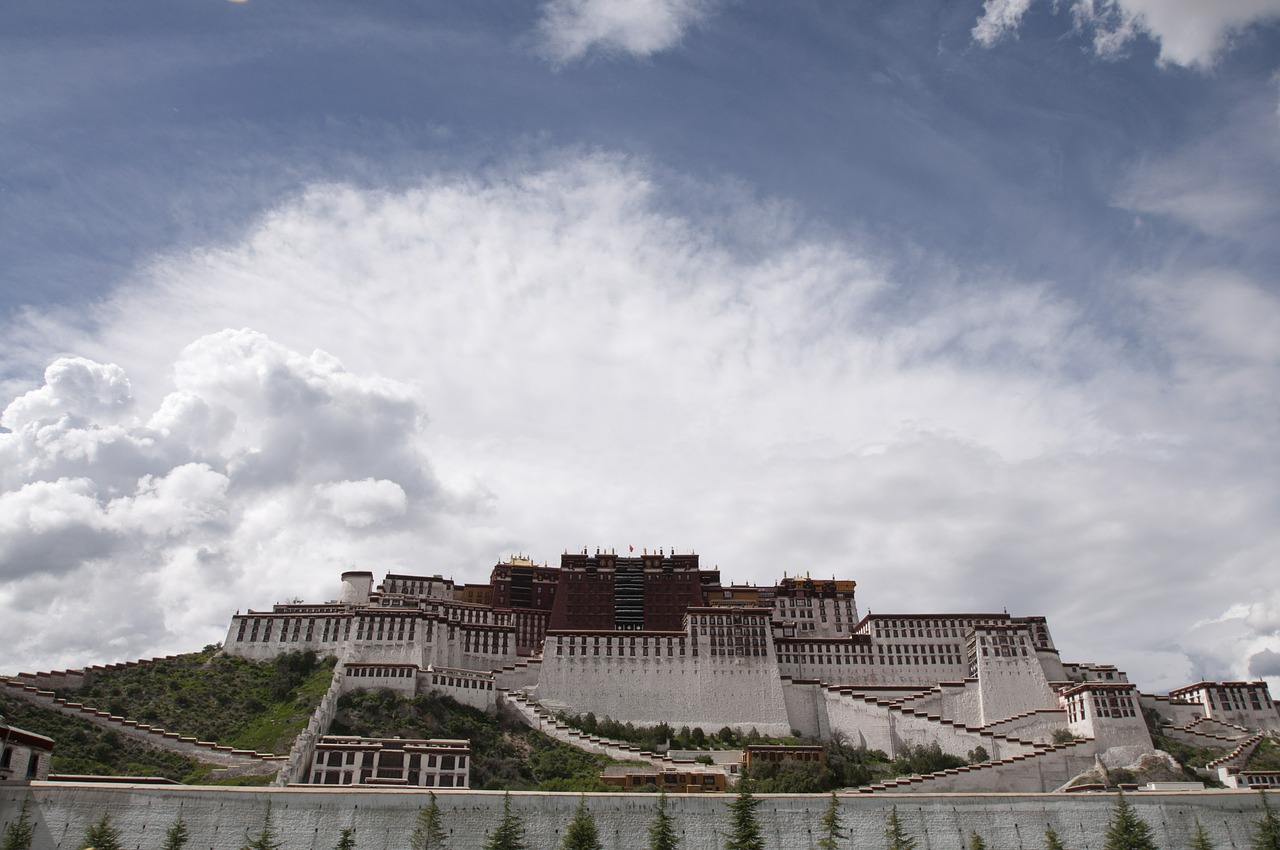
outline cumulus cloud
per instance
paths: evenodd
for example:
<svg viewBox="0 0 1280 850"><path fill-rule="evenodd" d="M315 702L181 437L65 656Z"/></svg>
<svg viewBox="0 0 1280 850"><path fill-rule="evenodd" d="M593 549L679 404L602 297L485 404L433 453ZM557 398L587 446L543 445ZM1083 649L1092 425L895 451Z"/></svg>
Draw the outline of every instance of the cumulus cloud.
<svg viewBox="0 0 1280 850"><path fill-rule="evenodd" d="M45 384L13 400L3 412L0 442L4 489L0 494L0 583L7 591L0 636L17 660L41 651L62 662L61 649L83 645L85 625L115 616L129 627L115 629L120 650L138 652L196 632L214 640L230 606L281 598L291 590L322 589L310 576L381 558L397 537L396 519L427 523L441 507L443 494L414 438L424 418L414 390L399 382L347 372L336 359L319 351L306 358L253 331L227 330L200 338L184 349L172 365L174 388L148 417L135 401L123 368L78 357L61 357L46 369ZM351 531L377 523L386 536L380 547L357 542ZM137 609L131 601L140 596L156 599L154 605ZM62 609L78 610L81 616L58 617ZM43 596L54 579L57 593Z"/></svg>
<svg viewBox="0 0 1280 850"><path fill-rule="evenodd" d="M719 4L719 0L545 0L537 28L542 53L554 62L563 64L581 59L590 54L626 54L642 57L667 50L678 44L688 29L706 18Z"/></svg>
<svg viewBox="0 0 1280 850"><path fill-rule="evenodd" d="M1280 678L1280 652L1263 649L1249 658L1249 671L1252 676L1259 677Z"/></svg>
<svg viewBox="0 0 1280 850"><path fill-rule="evenodd" d="M27 421L0 444L24 473L4 480L24 529L50 500L50 527L84 529L67 558L80 581L66 589L50 574L14 568L4 590L44 613L20 628L57 620L52 602L97 624L99 606L77 590L130 564L147 564L169 608L140 612L111 632L114 647L191 648L178 637L218 632L231 610L290 596L331 597L343 563L483 581L496 558L517 550L554 562L563 549L597 545L695 548L730 580L774 582L785 572L855 577L864 611L993 610L1047 614L1065 658L1119 663L1146 687L1174 687L1193 675L1241 677L1259 646L1239 615L1209 628L1192 626L1280 588L1267 566L1280 560L1277 503L1280 385L1272 325L1280 300L1258 281L1205 269L1114 281L1122 309L1105 324L1051 286L973 277L940 264L932 278L901 281L872 247L798 226L784 205L698 185L700 216L676 213L671 180L630 158L567 154L542 165L436 178L395 194L321 184L262 218L240 243L159 259L107 305L93 335L41 318L50 348L118 364L130 380L133 413L96 424L97 462L58 448L77 427L66 417ZM182 467L173 489L189 502L142 523L142 509L107 510L114 499L143 499ZM25 644L18 658L64 658L78 647L70 624Z"/></svg>
<svg viewBox="0 0 1280 850"><path fill-rule="evenodd" d="M1231 41L1252 26L1270 24L1280 19L1280 0L1218 0L1214 3L1195 0L1073 0L1069 7L1077 28L1091 37L1095 52L1103 57L1117 56L1138 34L1146 34L1160 45L1159 61L1164 64L1206 68L1213 65L1220 52L1229 47ZM982 14L971 32L974 39L985 47L991 47L1002 39L1015 33L1031 6L1031 0L985 0Z"/></svg>
<svg viewBox="0 0 1280 850"><path fill-rule="evenodd" d="M407 499L404 489L394 481L367 478L360 481L344 481L318 485L314 488L318 499L325 509L335 517L353 528L362 528L404 515L406 511Z"/></svg>

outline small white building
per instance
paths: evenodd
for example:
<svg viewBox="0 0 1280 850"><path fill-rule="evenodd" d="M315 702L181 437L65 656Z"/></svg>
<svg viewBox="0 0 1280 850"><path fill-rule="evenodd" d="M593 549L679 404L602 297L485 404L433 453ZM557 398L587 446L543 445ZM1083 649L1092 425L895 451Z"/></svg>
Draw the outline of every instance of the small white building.
<svg viewBox="0 0 1280 850"><path fill-rule="evenodd" d="M1271 730L1280 729L1280 715L1264 681L1246 682L1209 682L1203 681L1169 691L1170 698L1202 706L1207 718L1252 729Z"/></svg>
<svg viewBox="0 0 1280 850"><path fill-rule="evenodd" d="M452 739L380 739L343 736L325 736L316 744L309 779L305 784L318 785L360 785L465 789L469 787L470 750L469 741Z"/></svg>
<svg viewBox="0 0 1280 850"><path fill-rule="evenodd" d="M28 782L32 780L45 780L49 774L54 741L50 738L7 725L0 716L0 782Z"/></svg>

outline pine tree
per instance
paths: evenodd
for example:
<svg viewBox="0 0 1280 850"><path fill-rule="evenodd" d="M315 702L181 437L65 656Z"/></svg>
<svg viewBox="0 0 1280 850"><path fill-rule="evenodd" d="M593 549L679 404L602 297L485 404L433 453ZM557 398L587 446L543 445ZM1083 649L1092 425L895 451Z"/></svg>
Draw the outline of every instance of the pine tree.
<svg viewBox="0 0 1280 850"><path fill-rule="evenodd" d="M429 792L429 802L427 806L419 809L414 830L410 837L410 850L446 850L446 833L442 825L442 821L435 792Z"/></svg>
<svg viewBox="0 0 1280 850"><path fill-rule="evenodd" d="M1055 830L1050 826L1046 826L1045 833L1045 850L1066 850Z"/></svg>
<svg viewBox="0 0 1280 850"><path fill-rule="evenodd" d="M887 842L887 850L914 850L916 843L914 839L907 835L898 815L896 804L892 809L886 825L885 835Z"/></svg>
<svg viewBox="0 0 1280 850"><path fill-rule="evenodd" d="M257 835L251 839L246 830L246 842L239 850L280 850L281 843L272 823L271 810L271 803L269 798L266 805L262 828Z"/></svg>
<svg viewBox="0 0 1280 850"><path fill-rule="evenodd" d="M166 830L165 837L161 850L183 850L189 839L189 831L180 812L171 826Z"/></svg>
<svg viewBox="0 0 1280 850"><path fill-rule="evenodd" d="M1271 808L1265 791L1259 791L1264 813L1263 818L1255 824L1255 833L1252 846L1255 850L1280 850L1280 824Z"/></svg>
<svg viewBox="0 0 1280 850"><path fill-rule="evenodd" d="M1104 850L1157 850L1152 829L1133 809L1121 792L1105 835Z"/></svg>
<svg viewBox="0 0 1280 850"><path fill-rule="evenodd" d="M335 846L335 850L355 850L356 844L354 837L355 832L354 828L341 828L339 840Z"/></svg>
<svg viewBox="0 0 1280 850"><path fill-rule="evenodd" d="M511 812L509 793L504 795L503 810L502 817L493 832L489 834L484 850L525 850L525 829L522 819L517 815Z"/></svg>
<svg viewBox="0 0 1280 850"><path fill-rule="evenodd" d="M967 845L967 850L986 850L986 845L984 840L976 830L971 830L969 834Z"/></svg>
<svg viewBox="0 0 1280 850"><path fill-rule="evenodd" d="M34 834L34 827L30 820L30 798L26 797L22 804L17 818L8 824L4 832L3 850L30 850Z"/></svg>
<svg viewBox="0 0 1280 850"><path fill-rule="evenodd" d="M122 850L120 832L111 822L109 813L105 812L101 819L87 828L81 843L81 848L92 848L96 850Z"/></svg>
<svg viewBox="0 0 1280 850"><path fill-rule="evenodd" d="M664 790L660 794L649 829L649 837L648 850L676 850L679 840L674 827L674 819L667 811L668 801Z"/></svg>
<svg viewBox="0 0 1280 850"><path fill-rule="evenodd" d="M839 802L836 794L832 792L826 809L819 822L820 826L820 836L816 845L823 850L837 850L839 840L845 837L839 811Z"/></svg>
<svg viewBox="0 0 1280 850"><path fill-rule="evenodd" d="M755 813L760 801L753 797L744 781L735 800L729 804L731 816L730 829L726 836L724 850L763 850L764 844Z"/></svg>
<svg viewBox="0 0 1280 850"><path fill-rule="evenodd" d="M585 797L580 797L580 801L567 830L561 846L563 850L603 850L594 818L585 805Z"/></svg>
<svg viewBox="0 0 1280 850"><path fill-rule="evenodd" d="M1215 850L1214 846L1198 817L1195 821L1195 829L1190 846L1190 850Z"/></svg>

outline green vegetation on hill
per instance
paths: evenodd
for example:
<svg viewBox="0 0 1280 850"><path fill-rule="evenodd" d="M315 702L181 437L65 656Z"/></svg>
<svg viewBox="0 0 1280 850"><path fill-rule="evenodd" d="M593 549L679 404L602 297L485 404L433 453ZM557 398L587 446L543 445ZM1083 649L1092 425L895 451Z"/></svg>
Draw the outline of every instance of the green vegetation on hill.
<svg viewBox="0 0 1280 850"><path fill-rule="evenodd" d="M682 727L677 730L664 723L653 726L638 726L587 713L580 715L557 714L557 719L575 729L604 738L625 742L649 751L663 753L673 750L728 750L755 744L821 744L824 748L825 765L791 760L761 763L742 774L754 783L754 790L761 793L824 793L838 788L862 786L900 776L930 773L988 760L987 752L979 746L966 759L944 753L936 742L929 745L906 746L894 760L882 751L853 746L840 736L826 742L798 737L774 738L763 736L753 729L741 734L728 727L710 734L699 728Z"/></svg>
<svg viewBox="0 0 1280 850"><path fill-rule="evenodd" d="M496 716L459 703L449 697L431 694L407 698L387 689L349 692L339 700L338 712L328 734L371 737L440 738L469 739L471 746L471 788L490 790L605 791L598 774L613 761L607 757L586 753L529 728L509 713L500 712Z"/></svg>
<svg viewBox="0 0 1280 850"><path fill-rule="evenodd" d="M1280 747L1274 738L1264 737L1260 742L1248 760L1245 769L1249 771L1280 771Z"/></svg>
<svg viewBox="0 0 1280 850"><path fill-rule="evenodd" d="M1165 735L1163 721L1158 713L1145 707L1143 713L1154 747L1170 754L1180 765L1186 779L1190 781L1201 781L1210 786L1221 786L1216 778L1199 773L1210 762L1227 755L1231 751L1225 747L1200 747L1189 744Z"/></svg>
<svg viewBox="0 0 1280 850"><path fill-rule="evenodd" d="M0 712L9 724L54 739L55 745L52 766L52 773L67 774L159 776L177 781L196 782L207 771L207 767L181 755L150 748L125 736L84 719L37 707L22 698L0 692Z"/></svg>
<svg viewBox="0 0 1280 850"><path fill-rule="evenodd" d="M320 660L313 651L285 653L269 663L218 654L214 644L199 652L130 667L95 672L83 689L58 691L58 695L138 722L231 747L286 754L330 685L334 659Z"/></svg>
<svg viewBox="0 0 1280 850"><path fill-rule="evenodd" d="M737 749L748 744L773 744L796 743L797 737L773 738L764 736L754 729L740 735L728 726L708 735L701 727L682 726L677 730L665 723L649 726L637 726L629 722L622 723L606 716L599 720L592 712L579 715L556 714L557 720L573 728L591 735L627 743L650 752L665 752L669 749L678 750L706 749L715 750Z"/></svg>

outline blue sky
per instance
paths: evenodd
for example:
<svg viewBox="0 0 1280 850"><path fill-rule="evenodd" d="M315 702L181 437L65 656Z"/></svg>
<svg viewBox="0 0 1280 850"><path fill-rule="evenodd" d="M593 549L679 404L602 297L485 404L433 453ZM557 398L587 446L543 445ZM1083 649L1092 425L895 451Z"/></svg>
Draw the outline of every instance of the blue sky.
<svg viewBox="0 0 1280 850"><path fill-rule="evenodd" d="M181 650L219 639L231 611L294 597L329 598L342 568L437 572L478 581L497 558L519 551L553 562L566 547L691 547L739 581L774 582L784 571L857 578L863 611L990 610L1047 614L1066 659L1115 662L1153 689L1201 678L1280 676L1280 454L1280 201L1280 1L1002 0L956 3L767 3L687 0L422 3L139 2L4 5L0 16L0 276L0 610L11 666L59 666Z"/></svg>

